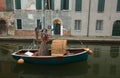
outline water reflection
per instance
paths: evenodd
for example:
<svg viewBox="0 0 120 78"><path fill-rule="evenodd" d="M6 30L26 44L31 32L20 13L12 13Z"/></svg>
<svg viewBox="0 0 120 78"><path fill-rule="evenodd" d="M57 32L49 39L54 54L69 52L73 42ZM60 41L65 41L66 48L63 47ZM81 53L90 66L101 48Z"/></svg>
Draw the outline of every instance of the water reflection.
<svg viewBox="0 0 120 78"><path fill-rule="evenodd" d="M82 77L86 78L90 77L95 78L99 77L108 78L120 78L119 71L120 73L120 60L119 62L120 56L120 45L112 44L86 44L82 45L78 43L76 43L68 44L68 47L71 48L79 48L88 47L92 49L94 53L92 53L94 54L89 56L88 61L75 63L71 64L55 66L41 65L28 64L18 65L15 61L15 60L9 55L16 50L23 48L26 48L23 46L27 46L31 44L28 43L4 43L0 44L0 78L44 78L42 77L51 78L66 78L64 77L73 78L78 78Z"/></svg>
<svg viewBox="0 0 120 78"><path fill-rule="evenodd" d="M3 61L5 62L0 62L0 74L3 74L1 75L0 76L0 78L38 78L42 77L53 78L59 78L72 77L79 76L87 74L88 70L88 65L87 61L74 63L74 64L58 65L44 65L30 64L26 64L26 63L21 65L14 62L7 62Z"/></svg>
<svg viewBox="0 0 120 78"><path fill-rule="evenodd" d="M29 78L28 77L24 77L24 76L29 75L41 77L39 76L47 76L55 78L59 76L60 78L63 77L76 76L86 74L88 71L88 66L87 62L78 62L78 63L63 65L39 65L31 64L17 65L14 67L14 73L17 73L20 77L20 75L25 78Z"/></svg>
<svg viewBox="0 0 120 78"><path fill-rule="evenodd" d="M110 56L113 58L117 58L119 55L119 46L111 46L110 51Z"/></svg>

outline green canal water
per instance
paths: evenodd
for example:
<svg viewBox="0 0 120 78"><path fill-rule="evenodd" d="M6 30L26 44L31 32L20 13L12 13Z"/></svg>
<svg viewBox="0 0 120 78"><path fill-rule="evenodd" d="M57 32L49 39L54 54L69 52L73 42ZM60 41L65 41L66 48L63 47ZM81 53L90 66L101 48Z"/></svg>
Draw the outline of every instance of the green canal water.
<svg viewBox="0 0 120 78"><path fill-rule="evenodd" d="M92 49L93 50L93 54L91 55L89 55L89 57L87 61L79 62L70 64L60 65L45 65L29 64L23 63L25 64L17 64L15 60L11 57L11 53L17 50L24 48L33 48L29 45L33 45L31 43L27 42L18 42L20 43L12 42L0 42L0 78L120 78L120 45L118 44L103 44L83 43L79 42L75 43L68 43L68 48L82 48L87 47Z"/></svg>

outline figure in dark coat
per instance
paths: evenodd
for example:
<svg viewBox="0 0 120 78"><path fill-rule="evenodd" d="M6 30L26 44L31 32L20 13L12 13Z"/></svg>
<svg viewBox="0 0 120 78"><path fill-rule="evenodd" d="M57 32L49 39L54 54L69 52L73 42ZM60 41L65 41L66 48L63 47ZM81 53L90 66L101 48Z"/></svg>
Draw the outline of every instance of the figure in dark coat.
<svg viewBox="0 0 120 78"><path fill-rule="evenodd" d="M50 55L49 51L48 50L47 42L49 38L48 39L47 29L43 29L40 33L41 35L41 39L40 50L39 55L45 56Z"/></svg>

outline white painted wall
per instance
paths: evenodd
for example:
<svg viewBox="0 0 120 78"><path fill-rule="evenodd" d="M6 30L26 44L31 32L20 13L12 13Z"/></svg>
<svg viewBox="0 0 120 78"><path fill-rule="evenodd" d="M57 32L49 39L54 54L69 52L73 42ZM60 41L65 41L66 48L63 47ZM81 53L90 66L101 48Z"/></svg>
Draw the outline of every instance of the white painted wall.
<svg viewBox="0 0 120 78"><path fill-rule="evenodd" d="M117 4L117 0L105 0L105 4L104 13L99 13L97 12L98 4L98 0L82 0L82 11L80 12L75 12L75 1L77 0L70 0L69 3L70 4L69 7L70 7L69 11L68 11L70 15L69 15L71 19L70 18L71 22L70 26L71 30L70 28L71 32L71 35L78 36L88 36L86 35L91 36L112 36L112 33L113 25L116 20L120 20L120 11L119 13L117 12L116 11ZM36 4L35 0L21 0L21 5L23 10L35 10L36 6L34 5ZM96 26L96 20L103 20L103 30L101 31L97 31L95 30ZM81 20L81 30L78 31L74 30L74 25L75 25L74 21L76 20ZM62 0L55 0L55 5L54 3L55 7L54 6L55 10L60 10L61 4L60 5L61 1ZM91 1L90 14L90 20L88 20L89 12L89 1ZM62 23L63 29L64 27L67 23L66 21L66 24L63 20L63 18L59 17L61 20L62 21L64 22ZM89 30L88 27L88 21L90 21L89 26ZM52 17L52 19L55 19L55 17ZM33 23L35 21L34 19ZM35 14L34 12L33 15Z"/></svg>

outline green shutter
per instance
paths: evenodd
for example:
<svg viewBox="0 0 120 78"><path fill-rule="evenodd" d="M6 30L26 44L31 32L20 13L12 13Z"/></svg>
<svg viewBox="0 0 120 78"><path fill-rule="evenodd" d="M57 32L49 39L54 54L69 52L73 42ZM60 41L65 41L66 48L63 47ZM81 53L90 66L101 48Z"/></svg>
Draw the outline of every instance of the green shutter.
<svg viewBox="0 0 120 78"><path fill-rule="evenodd" d="M103 12L104 10L105 0L99 0L98 3L98 12Z"/></svg>
<svg viewBox="0 0 120 78"><path fill-rule="evenodd" d="M54 9L54 0L51 0L50 7L53 11Z"/></svg>
<svg viewBox="0 0 120 78"><path fill-rule="evenodd" d="M61 0L61 10L64 10L62 9L67 10L69 9L69 0Z"/></svg>
<svg viewBox="0 0 120 78"><path fill-rule="evenodd" d="M36 10L41 10L42 8L42 0L36 0Z"/></svg>
<svg viewBox="0 0 120 78"><path fill-rule="evenodd" d="M43 8L46 9L47 9L47 7L48 3L46 6L47 0L42 0L44 1Z"/></svg>
<svg viewBox="0 0 120 78"><path fill-rule="evenodd" d="M69 8L69 0L66 0L66 5L65 10L68 10Z"/></svg>
<svg viewBox="0 0 120 78"><path fill-rule="evenodd" d="M40 20L41 19L37 19L37 25L39 28L40 30L42 28L42 24Z"/></svg>
<svg viewBox="0 0 120 78"><path fill-rule="evenodd" d="M120 11L120 0L118 0L117 3L117 11Z"/></svg>
<svg viewBox="0 0 120 78"><path fill-rule="evenodd" d="M21 9L21 0L15 0L15 3L16 9Z"/></svg>
<svg viewBox="0 0 120 78"><path fill-rule="evenodd" d="M76 6L75 11L81 11L82 7L82 0L76 0Z"/></svg>
<svg viewBox="0 0 120 78"><path fill-rule="evenodd" d="M63 1L65 0L61 0L61 10L63 10L64 1L63 3Z"/></svg>
<svg viewBox="0 0 120 78"><path fill-rule="evenodd" d="M11 0L6 0L6 9L7 11L11 11L12 9L12 4Z"/></svg>

